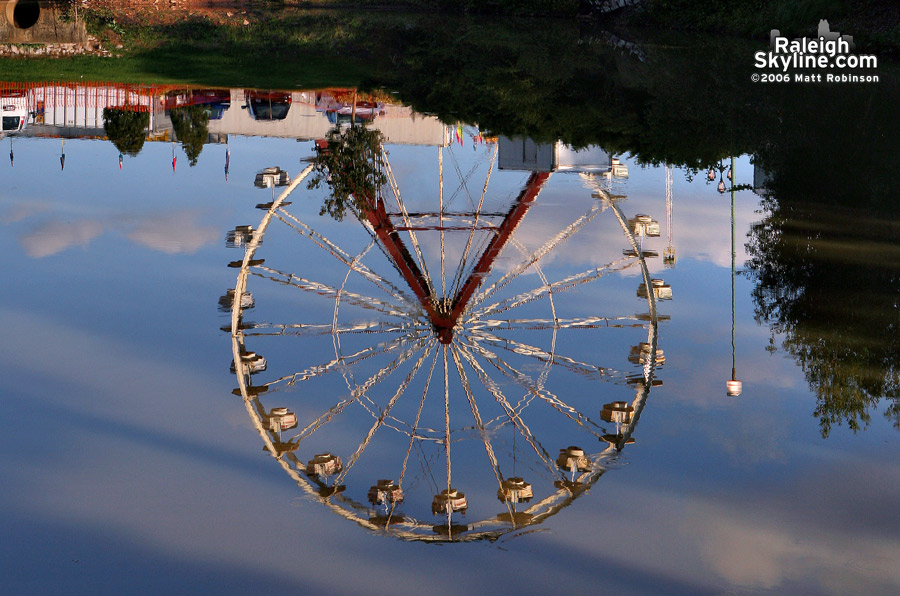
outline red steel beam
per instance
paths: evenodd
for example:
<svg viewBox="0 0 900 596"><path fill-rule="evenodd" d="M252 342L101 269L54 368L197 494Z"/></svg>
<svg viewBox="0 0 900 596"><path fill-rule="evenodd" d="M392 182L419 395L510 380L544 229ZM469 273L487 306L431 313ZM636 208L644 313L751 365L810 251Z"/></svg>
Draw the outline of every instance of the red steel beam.
<svg viewBox="0 0 900 596"><path fill-rule="evenodd" d="M374 198L369 194L365 194L362 199L369 207L363 210L365 216L374 229L377 237L402 275L425 309L433 326L437 329L446 328L452 328L454 323L437 311L433 297L426 280L413 258L403 243L385 210L383 200Z"/></svg>
<svg viewBox="0 0 900 596"><path fill-rule="evenodd" d="M455 297L450 318L455 325L475 291L492 268L494 260L499 256L510 237L536 199L546 181L551 176L549 172L533 172L529 178L525 187L506 216L470 275Z"/></svg>
<svg viewBox="0 0 900 596"><path fill-rule="evenodd" d="M473 270L455 297L449 314L441 314L436 307L437 301L429 288L427 281L400 237L397 228L393 225L381 199L374 199L369 193L362 198L368 208L363 210L366 218L372 226L378 239L426 311L430 321L437 332L440 343L451 344L453 334L452 330L472 296L491 269L495 260L501 253L509 239L536 199L550 174L536 172L531 174L524 188L498 228L492 228L495 234Z"/></svg>

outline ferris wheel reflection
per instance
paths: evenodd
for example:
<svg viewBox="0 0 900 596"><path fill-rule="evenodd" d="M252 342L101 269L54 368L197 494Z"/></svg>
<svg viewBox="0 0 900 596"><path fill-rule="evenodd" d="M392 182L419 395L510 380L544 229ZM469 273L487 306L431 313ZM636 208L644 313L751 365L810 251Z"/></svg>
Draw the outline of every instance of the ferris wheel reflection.
<svg viewBox="0 0 900 596"><path fill-rule="evenodd" d="M347 249L321 233L286 201L312 172L312 164L296 176L273 201L257 206L265 212L257 226L238 226L227 234L226 245L244 251L243 258L230 264L239 270L234 287L219 299L220 310L231 312L232 362L240 396L266 451L312 500L364 528L406 540L429 541L496 540L542 522L580 498L617 460L632 436L666 357L658 346L658 301L671 298L671 288L649 275L644 237L653 235L653 221L642 213L628 220L608 182L625 168L618 160L602 169L581 166L568 169L581 178L580 212L567 225L539 240L516 233L558 165L544 168L535 160L520 167L527 175L521 190L504 206L487 192L502 144L496 141L483 152L485 179L481 196L470 196L467 208L451 210L444 187L443 158L453 147L439 147L439 191L436 209L410 209L390 168L388 152L382 149L381 163L391 183L362 199L357 242ZM601 265L563 273L545 268L547 257L582 230L603 221L619 240L617 250ZM595 287L634 268L642 280L636 296L648 307L645 314L608 312L577 298L579 291ZM266 315L262 294L324 304L329 318L299 320ZM299 369L277 370L254 346L262 341L275 350L302 348L307 364ZM273 248L264 256L263 239L274 232L290 240L290 259ZM311 259L330 259L330 279L311 279ZM343 378L346 391L319 392L323 378ZM252 309L265 315L265 322L247 322L243 317ZM330 343L333 355L322 352L323 341ZM468 179L456 167L462 188Z"/></svg>

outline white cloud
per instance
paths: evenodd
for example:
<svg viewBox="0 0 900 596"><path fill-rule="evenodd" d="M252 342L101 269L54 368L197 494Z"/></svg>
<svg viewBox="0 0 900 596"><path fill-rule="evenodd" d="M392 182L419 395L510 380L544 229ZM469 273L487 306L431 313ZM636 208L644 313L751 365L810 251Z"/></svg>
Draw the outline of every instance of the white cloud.
<svg viewBox="0 0 900 596"><path fill-rule="evenodd" d="M59 221L51 221L39 226L20 238L27 255L34 258L40 258L57 254L75 246L85 246L103 233L103 225L97 221L86 220L77 222L67 223Z"/></svg>
<svg viewBox="0 0 900 596"><path fill-rule="evenodd" d="M190 213L176 213L169 215L149 218L139 222L127 235L130 240L142 246L168 254L190 254L194 253L204 246L215 242L219 238L220 232L215 227L198 225L196 221L196 214Z"/></svg>
<svg viewBox="0 0 900 596"><path fill-rule="evenodd" d="M7 224L18 223L30 217L47 209L45 205L40 205L24 203L14 203L8 207L0 218L0 223Z"/></svg>

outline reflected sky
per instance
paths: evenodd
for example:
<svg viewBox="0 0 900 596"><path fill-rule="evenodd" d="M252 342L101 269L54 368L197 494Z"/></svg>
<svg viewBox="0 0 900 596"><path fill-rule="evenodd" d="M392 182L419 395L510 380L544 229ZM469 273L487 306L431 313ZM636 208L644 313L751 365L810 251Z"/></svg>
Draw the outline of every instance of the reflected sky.
<svg viewBox="0 0 900 596"><path fill-rule="evenodd" d="M0 567L12 592L119 593L126 577L149 593L237 593L284 590L336 593L550 592L563 583L573 594L610 590L626 594L811 593L897 593L900 546L893 508L900 499L897 432L877 418L864 433L836 427L828 439L821 439L809 387L793 358L769 347L769 329L754 322L750 280L739 274L735 280L735 356L744 394L726 398L724 381L731 376L731 196L674 170L672 240L678 255L675 268L664 268L661 257L647 260L651 274L671 284L675 299L660 303L659 345L667 357L634 437L617 462L583 497L533 530L487 543L430 548L373 534L324 511L320 503L306 496L265 451L234 388L228 314L216 302L234 284L237 270L225 267L241 253L225 246L225 233L238 225L257 225L273 190L253 187L256 171L276 164L294 176L313 153L313 140L231 135L227 144L208 144L191 168L179 144L151 141L119 168L117 148L103 140L13 138L14 162L0 161L0 225L6 236L5 288L0 306L8 340L0 345L5 413L1 420L4 555ZM573 219L569 205L590 192L577 174L554 173L516 233L536 244ZM649 213L663 224L662 236L644 242L661 255L666 246L664 168L643 166L622 155L630 175L611 184L626 214ZM433 201L437 187L437 147L389 144L394 174L408 200ZM562 273L606 262L603 230L586 229L547 257L547 271ZM317 216L320 197L303 185L291 199L297 212L329 238L359 245L361 228L351 217L340 223ZM638 271L628 270L584 299L640 310ZM737 268L747 259L743 244L751 224L761 218L759 196L744 190L735 196ZM328 311L262 291L248 318L267 319L267 308L318 316ZM495 172L499 197L516 197L525 176L520 172ZM467 138L453 149L461 163L469 163L486 150ZM746 155L736 161L736 183L753 183L753 166ZM273 254L290 255L293 239L270 237L263 246ZM332 433L351 453L360 439L350 424ZM331 275L323 262L303 263L311 279ZM599 418L605 400L582 399L587 415ZM445 148L445 176L450 180L450 149ZM512 266L500 258L498 274ZM277 371L278 355L266 353Z"/></svg>

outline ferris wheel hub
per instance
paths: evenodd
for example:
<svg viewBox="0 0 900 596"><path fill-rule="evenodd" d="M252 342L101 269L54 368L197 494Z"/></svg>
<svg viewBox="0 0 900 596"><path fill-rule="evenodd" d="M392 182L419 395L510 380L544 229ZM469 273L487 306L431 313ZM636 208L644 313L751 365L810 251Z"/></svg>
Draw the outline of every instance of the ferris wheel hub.
<svg viewBox="0 0 900 596"><path fill-rule="evenodd" d="M449 327L435 327L435 331L437 332L439 342L442 344L447 345L451 344L453 340L453 329Z"/></svg>

